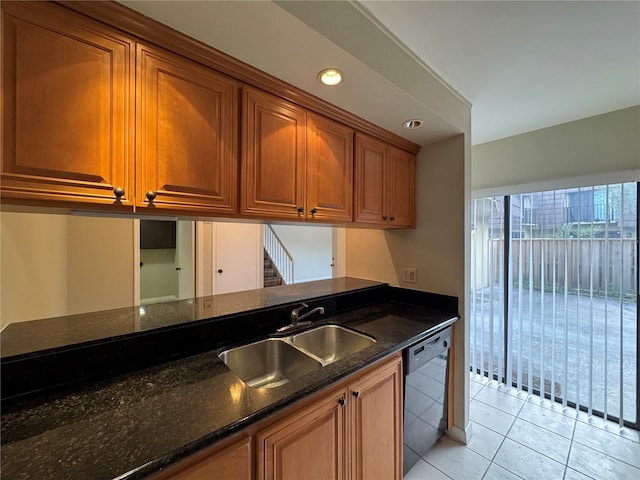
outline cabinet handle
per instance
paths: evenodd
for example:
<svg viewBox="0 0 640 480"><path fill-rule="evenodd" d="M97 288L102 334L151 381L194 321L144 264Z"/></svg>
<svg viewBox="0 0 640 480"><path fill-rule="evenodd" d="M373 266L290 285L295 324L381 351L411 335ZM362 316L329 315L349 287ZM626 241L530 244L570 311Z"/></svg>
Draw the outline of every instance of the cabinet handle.
<svg viewBox="0 0 640 480"><path fill-rule="evenodd" d="M382 215L382 218L385 222L387 220L387 216L385 214L383 217Z"/></svg>
<svg viewBox="0 0 640 480"><path fill-rule="evenodd" d="M223 273L223 269L219 269L216 271L220 274L222 274Z"/></svg>
<svg viewBox="0 0 640 480"><path fill-rule="evenodd" d="M391 216L390 219L390 221L395 221L395 216Z"/></svg>
<svg viewBox="0 0 640 480"><path fill-rule="evenodd" d="M310 212L311 212L312 216L315 216L316 212L317 214L317 209L314 207L313 207Z"/></svg>
<svg viewBox="0 0 640 480"><path fill-rule="evenodd" d="M299 216L304 212L304 208L302 207L298 207L297 210L297 212Z"/></svg>
<svg viewBox="0 0 640 480"><path fill-rule="evenodd" d="M149 202L153 202L153 201L156 197L157 196L156 192L152 191L148 191L146 194L146 198L147 198Z"/></svg>
<svg viewBox="0 0 640 480"><path fill-rule="evenodd" d="M338 401L339 405L344 406L346 404L346 400L342 397L338 399Z"/></svg>
<svg viewBox="0 0 640 480"><path fill-rule="evenodd" d="M360 394L358 391L353 391L352 393L355 398L358 398Z"/></svg>
<svg viewBox="0 0 640 480"><path fill-rule="evenodd" d="M125 192L124 188L122 187L115 187L113 190L115 196L118 200L122 198L124 196Z"/></svg>

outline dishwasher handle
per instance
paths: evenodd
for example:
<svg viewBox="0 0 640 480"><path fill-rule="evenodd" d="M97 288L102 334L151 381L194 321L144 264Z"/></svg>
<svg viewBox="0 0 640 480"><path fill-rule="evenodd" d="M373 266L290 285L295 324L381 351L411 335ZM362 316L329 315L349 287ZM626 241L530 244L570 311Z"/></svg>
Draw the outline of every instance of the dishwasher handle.
<svg viewBox="0 0 640 480"><path fill-rule="evenodd" d="M405 359L405 374L410 374L424 365L450 348L451 340L451 328L449 327L435 335L413 345L407 348L404 353Z"/></svg>

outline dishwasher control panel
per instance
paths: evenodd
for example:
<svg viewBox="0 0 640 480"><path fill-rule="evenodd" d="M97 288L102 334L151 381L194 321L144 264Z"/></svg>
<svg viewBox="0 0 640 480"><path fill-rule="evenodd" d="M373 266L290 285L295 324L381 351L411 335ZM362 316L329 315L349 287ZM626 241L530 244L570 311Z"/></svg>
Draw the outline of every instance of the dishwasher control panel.
<svg viewBox="0 0 640 480"><path fill-rule="evenodd" d="M405 351L405 367L406 375L418 369L422 366L448 349L451 343L451 328L449 327L409 347Z"/></svg>

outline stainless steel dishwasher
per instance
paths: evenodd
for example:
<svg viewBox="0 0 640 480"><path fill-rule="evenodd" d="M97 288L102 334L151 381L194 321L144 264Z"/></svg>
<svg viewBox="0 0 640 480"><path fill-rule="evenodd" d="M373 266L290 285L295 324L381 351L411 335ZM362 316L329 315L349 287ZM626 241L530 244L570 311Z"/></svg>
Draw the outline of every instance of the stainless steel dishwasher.
<svg viewBox="0 0 640 480"><path fill-rule="evenodd" d="M406 474L429 449L447 428L448 418L448 400L447 389L449 374L449 350L451 342L451 328L449 327L403 350L404 370L404 434L403 457L403 474Z"/></svg>

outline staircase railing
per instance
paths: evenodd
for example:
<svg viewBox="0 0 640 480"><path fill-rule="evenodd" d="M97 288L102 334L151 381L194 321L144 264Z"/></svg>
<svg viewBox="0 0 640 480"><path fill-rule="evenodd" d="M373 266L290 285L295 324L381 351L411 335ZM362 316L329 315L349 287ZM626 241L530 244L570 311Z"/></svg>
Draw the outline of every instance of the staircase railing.
<svg viewBox="0 0 640 480"><path fill-rule="evenodd" d="M264 247L283 280L285 284L290 284L294 283L294 261L292 256L283 244L281 240L273 229L270 224L264 224Z"/></svg>

